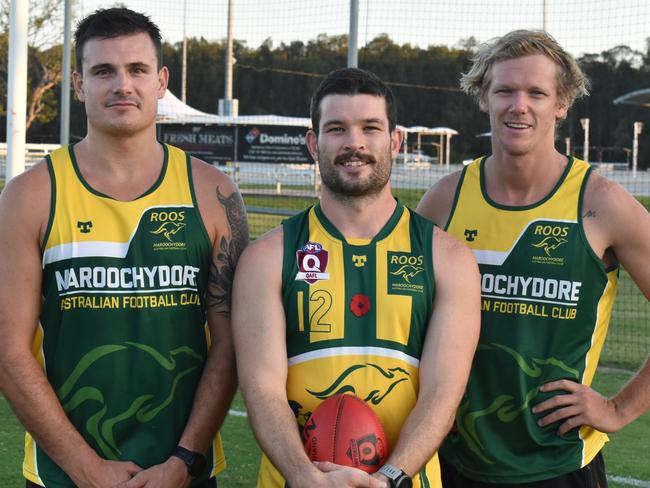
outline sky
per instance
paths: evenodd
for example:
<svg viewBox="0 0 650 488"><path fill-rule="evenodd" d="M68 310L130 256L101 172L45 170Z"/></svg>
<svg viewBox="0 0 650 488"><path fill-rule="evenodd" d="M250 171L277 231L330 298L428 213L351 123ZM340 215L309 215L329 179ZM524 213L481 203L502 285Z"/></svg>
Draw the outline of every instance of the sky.
<svg viewBox="0 0 650 488"><path fill-rule="evenodd" d="M645 0L359 0L359 46L363 45L381 33L387 33L393 41L426 47L433 44L455 46L461 40L472 36L481 42L517 28L546 28L564 47L575 55L600 52L620 44L626 44L635 49L645 51L646 37L650 36L650 2ZM269 37L275 45L294 40L309 41L321 33L335 35L347 33L349 26L349 0L234 0L234 37L239 40L245 40L250 47L256 47ZM226 38L228 0L121 0L127 7L148 13L161 28L165 41L176 42L183 38L183 25L189 37L201 36L210 40ZM79 18L90 13L97 8L116 5L116 0L76 0L75 15Z"/></svg>

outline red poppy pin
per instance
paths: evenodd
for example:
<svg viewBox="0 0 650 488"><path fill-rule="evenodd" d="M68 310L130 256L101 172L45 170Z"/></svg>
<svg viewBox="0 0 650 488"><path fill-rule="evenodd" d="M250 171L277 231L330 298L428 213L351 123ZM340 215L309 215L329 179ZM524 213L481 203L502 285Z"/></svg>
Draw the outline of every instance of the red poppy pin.
<svg viewBox="0 0 650 488"><path fill-rule="evenodd" d="M361 317L368 313L371 307L369 298L365 295L360 293L352 296L350 307L353 314L357 317Z"/></svg>

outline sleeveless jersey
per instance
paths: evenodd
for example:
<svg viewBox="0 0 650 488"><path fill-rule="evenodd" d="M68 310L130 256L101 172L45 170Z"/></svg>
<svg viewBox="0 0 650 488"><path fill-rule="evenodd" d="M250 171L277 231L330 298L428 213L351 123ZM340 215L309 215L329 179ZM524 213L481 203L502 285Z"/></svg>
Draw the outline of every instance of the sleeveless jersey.
<svg viewBox="0 0 650 488"><path fill-rule="evenodd" d="M287 397L301 431L315 407L325 399L338 393L355 394L366 402L378 415L385 429L390 450L395 444L403 423L416 403L419 387L419 363L432 309L434 286L432 255L433 224L398 203L396 210L382 230L371 240L345 239L324 215L318 204L283 223L284 239L282 289L285 314L288 362ZM285 486L284 479L264 456L257 485L264 488ZM414 486L440 486L438 461L435 457L414 479ZM376 453L371 449L361 462L379 467Z"/></svg>
<svg viewBox="0 0 650 488"><path fill-rule="evenodd" d="M467 477L493 483L521 483L557 477L587 465L607 442L607 436L587 426L572 430L561 438L557 433L560 422L541 428L536 422L550 412L534 415L531 410L537 403L563 392L539 393L538 388L541 384L560 379L567 379L587 385L591 384L605 339L617 288L618 268L607 270L587 242L582 223L582 197L591 169L586 162L570 158L562 177L548 196L536 204L516 207L500 205L490 199L485 189L484 160L476 160L462 171L448 225L448 232L464 242L472 249L480 267L482 291L482 322L480 339L466 393L457 412L456 425L439 453Z"/></svg>
<svg viewBox="0 0 650 488"><path fill-rule="evenodd" d="M179 149L165 145L163 167L159 179L149 191L133 201L118 201L96 191L85 182L75 160L73 147L63 147L46 158L52 184L51 212L42 250L43 280L40 322L35 338L34 351L70 421L99 456L111 460L129 460L144 468L166 461L178 442L188 419L209 346L204 303L212 247L195 200L191 176L190 158ZM23 474L30 481L46 487L73 487L70 479L45 453L31 436L27 433ZM208 466L199 481L221 470L226 465L218 436L207 454Z"/></svg>

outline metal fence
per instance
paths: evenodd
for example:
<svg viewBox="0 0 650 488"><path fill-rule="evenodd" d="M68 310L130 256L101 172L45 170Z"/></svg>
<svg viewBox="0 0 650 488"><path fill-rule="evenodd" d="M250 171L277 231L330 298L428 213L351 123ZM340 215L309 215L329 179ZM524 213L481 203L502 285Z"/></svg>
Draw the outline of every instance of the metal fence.
<svg viewBox="0 0 650 488"><path fill-rule="evenodd" d="M466 0L455 2L444 0L360 0L358 30L359 66L374 68L391 84L400 103L399 123L450 128L458 132L446 149L435 139L424 140L417 146L411 137L407 154L424 154L426 158L409 158L393 167L392 186L403 202L415 207L422 193L441 177L458 168L463 160L489 152L489 140L480 134L490 128L487 120L458 89L457 80L470 52L479 43L517 28L544 28L592 70L593 96L573 107L557 144L563 152L567 143L572 153L582 157L586 138L579 119L591 119L591 161L618 163L601 165L599 170L648 205L650 198L650 172L640 170L634 178L630 170L634 121L650 123L650 110L613 104L613 100L626 92L650 87L649 43L650 3L636 0ZM349 0L316 1L312 0L235 0L233 28L237 59L234 65L234 97L239 99L239 114L308 117L308 94L325 70L346 62L350 6ZM228 16L228 0L125 0L118 3L149 14L160 27L167 45L165 52L172 72L171 91L188 105L177 104L178 115L185 117L189 105L214 115L224 94L223 58ZM320 186L318 174L311 161L266 164L240 161L221 166L237 181L248 207L252 231L255 237L316 200ZM636 368L650 351L650 305L624 272L604 357L605 361ZM75 0L76 21L97 8L116 5L115 0ZM650 131L644 131L640 140L640 168L650 163ZM85 121L73 113L73 140L84 135ZM187 71L187 97L182 96L181 72ZM426 61L437 56L443 60L440 68L432 68ZM183 40L187 46L186 70L181 70ZM435 164L450 153L451 167ZM4 159L0 150L0 175L4 175ZM219 123L213 119L200 125Z"/></svg>

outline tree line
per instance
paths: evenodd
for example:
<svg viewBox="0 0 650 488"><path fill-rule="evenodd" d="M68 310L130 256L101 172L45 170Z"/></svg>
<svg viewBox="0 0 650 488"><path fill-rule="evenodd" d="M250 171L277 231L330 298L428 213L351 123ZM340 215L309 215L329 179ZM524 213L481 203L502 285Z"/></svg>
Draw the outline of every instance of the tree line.
<svg viewBox="0 0 650 488"><path fill-rule="evenodd" d="M475 103L458 89L459 75L468 69L477 41L471 37L452 46L433 45L424 47L396 43L386 34L377 37L358 50L359 67L371 70L391 85L397 99L398 123L407 126L450 127L461 133L452 140L452 161L456 162L490 152L489 138L475 136L490 131L487 116L481 113ZM323 75L334 69L345 66L347 61L347 35L331 36L322 34L307 42L297 41L275 45L270 38L257 47L248 47L244 41L234 41L233 97L239 99L240 115L268 114L307 117L309 108L309 98ZM650 87L650 37L646 52L635 51L626 46L617 46L600 53L582 55L579 61L591 81L591 95L578 101L559 128L557 146L564 153L566 136L571 139L572 154L581 156L584 133L579 120L584 117L590 118L590 161L626 161L630 159L634 121L649 122L650 110L639 107L613 104L614 99L631 91ZM30 142L58 142L61 45L54 45L44 49L32 44L29 51L29 121L28 138ZM192 37L188 42L187 104L209 113L216 113L219 99L224 94L225 42ZM182 47L180 43L163 45L163 60L170 70L170 90L180 98ZM0 33L0 126L2 140L6 132L7 29ZM85 133L85 119L83 107L76 99L71 108L71 138L78 141ZM650 124L640 137L639 158L640 167L650 166ZM436 155L432 144L422 147L426 153Z"/></svg>

